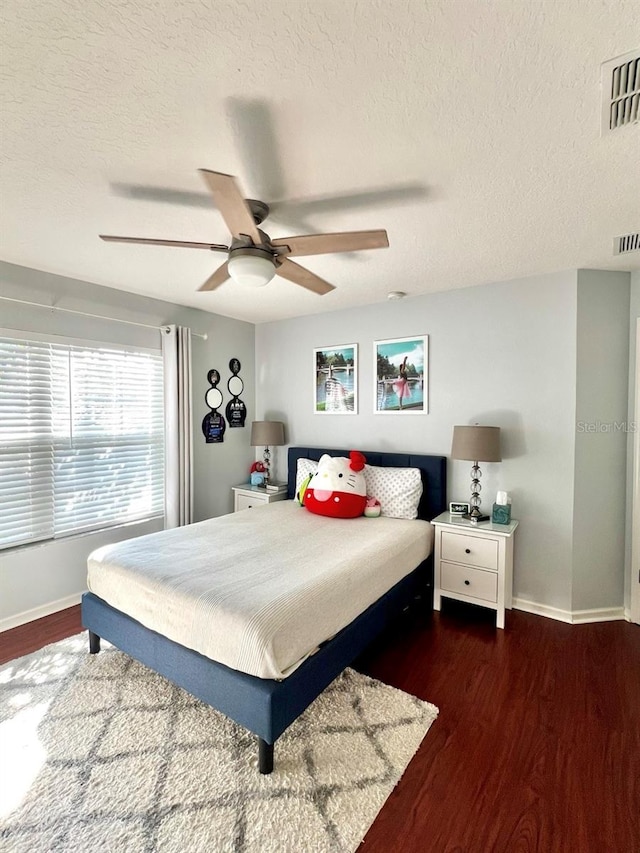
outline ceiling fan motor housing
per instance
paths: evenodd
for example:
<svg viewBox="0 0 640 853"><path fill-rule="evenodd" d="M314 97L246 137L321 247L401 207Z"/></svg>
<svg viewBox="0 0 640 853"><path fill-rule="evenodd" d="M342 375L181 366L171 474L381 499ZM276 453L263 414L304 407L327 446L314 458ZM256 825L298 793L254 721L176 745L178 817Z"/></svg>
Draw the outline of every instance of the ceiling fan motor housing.
<svg viewBox="0 0 640 853"><path fill-rule="evenodd" d="M269 205L259 200L251 199L245 199L246 203L248 206L253 217L255 223L258 227L268 216L270 211Z"/></svg>

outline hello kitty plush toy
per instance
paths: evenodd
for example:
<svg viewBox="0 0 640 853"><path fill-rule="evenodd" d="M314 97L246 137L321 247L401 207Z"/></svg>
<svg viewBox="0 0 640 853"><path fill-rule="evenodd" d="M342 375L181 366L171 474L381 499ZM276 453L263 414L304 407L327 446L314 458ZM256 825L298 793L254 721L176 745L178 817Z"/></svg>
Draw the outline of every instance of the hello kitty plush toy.
<svg viewBox="0 0 640 853"><path fill-rule="evenodd" d="M306 489L304 497L304 505L311 513L338 518L353 518L363 515L366 504L366 484L364 474L365 458L363 454L357 451L351 451L349 458L341 457L331 457L326 454L320 458L317 471L311 479Z"/></svg>

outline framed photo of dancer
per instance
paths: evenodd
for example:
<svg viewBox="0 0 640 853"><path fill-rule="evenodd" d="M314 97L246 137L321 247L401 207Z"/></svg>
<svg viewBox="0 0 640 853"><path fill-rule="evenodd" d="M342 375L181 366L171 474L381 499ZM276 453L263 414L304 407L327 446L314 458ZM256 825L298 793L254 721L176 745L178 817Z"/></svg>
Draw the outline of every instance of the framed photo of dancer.
<svg viewBox="0 0 640 853"><path fill-rule="evenodd" d="M374 365L373 374L375 378L374 414L393 414L402 416L409 414L424 414L428 412L428 335L411 337L374 341Z"/></svg>
<svg viewBox="0 0 640 853"><path fill-rule="evenodd" d="M319 414L356 414L358 405L358 344L347 344L314 349L314 413Z"/></svg>

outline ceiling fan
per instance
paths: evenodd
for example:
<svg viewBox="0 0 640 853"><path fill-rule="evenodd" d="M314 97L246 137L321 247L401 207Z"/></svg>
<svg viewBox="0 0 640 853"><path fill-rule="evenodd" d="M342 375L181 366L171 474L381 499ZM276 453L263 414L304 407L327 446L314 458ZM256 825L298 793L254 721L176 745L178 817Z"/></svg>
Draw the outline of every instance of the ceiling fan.
<svg viewBox="0 0 640 853"><path fill-rule="evenodd" d="M315 234L273 239L258 227L269 215L269 206L261 201L244 198L236 178L226 174L200 169L215 202L231 233L231 246L211 243L99 235L104 241L204 249L228 253L228 260L213 273L198 290L203 291L214 290L230 278L239 283L254 286L265 286L276 274L321 296L336 288L289 258L294 257L389 247L386 230L375 230L326 234Z"/></svg>

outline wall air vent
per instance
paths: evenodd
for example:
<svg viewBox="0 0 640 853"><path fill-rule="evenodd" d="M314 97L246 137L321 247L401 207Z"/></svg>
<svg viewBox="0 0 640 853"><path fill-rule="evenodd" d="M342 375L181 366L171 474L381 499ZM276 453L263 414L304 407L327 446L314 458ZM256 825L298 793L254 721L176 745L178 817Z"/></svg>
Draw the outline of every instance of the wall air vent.
<svg viewBox="0 0 640 853"><path fill-rule="evenodd" d="M640 232L637 232L624 235L614 238L614 242L613 251L614 255L620 255L640 251Z"/></svg>
<svg viewBox="0 0 640 853"><path fill-rule="evenodd" d="M640 121L640 48L602 64L602 135L606 134L623 127Z"/></svg>

